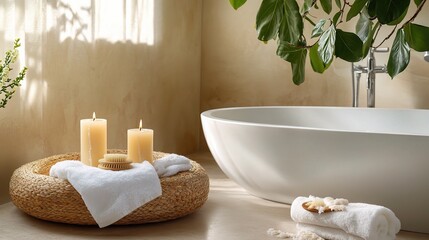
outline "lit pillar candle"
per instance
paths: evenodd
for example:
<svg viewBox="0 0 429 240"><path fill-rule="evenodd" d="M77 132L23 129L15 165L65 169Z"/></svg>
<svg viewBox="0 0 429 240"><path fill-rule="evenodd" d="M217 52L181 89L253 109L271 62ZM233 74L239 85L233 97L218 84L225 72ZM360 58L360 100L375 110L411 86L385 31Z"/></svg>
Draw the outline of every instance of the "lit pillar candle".
<svg viewBox="0 0 429 240"><path fill-rule="evenodd" d="M140 124L138 129L129 129L127 133L128 153L128 159L134 162L139 163L143 162L145 159L151 163L153 162L153 129L142 129L142 120L140 120Z"/></svg>
<svg viewBox="0 0 429 240"><path fill-rule="evenodd" d="M98 166L98 160L103 158L107 151L107 119L97 119L94 111L92 119L82 119L80 122L80 129L81 149L81 153L80 158L83 163L90 166Z"/></svg>

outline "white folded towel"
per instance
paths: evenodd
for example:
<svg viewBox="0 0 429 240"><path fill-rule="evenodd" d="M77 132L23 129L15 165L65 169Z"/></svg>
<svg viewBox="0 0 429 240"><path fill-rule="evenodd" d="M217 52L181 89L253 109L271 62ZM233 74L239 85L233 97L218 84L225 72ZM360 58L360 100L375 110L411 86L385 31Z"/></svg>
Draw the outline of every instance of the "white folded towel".
<svg viewBox="0 0 429 240"><path fill-rule="evenodd" d="M291 216L294 221L298 223L297 226L300 230L309 230L326 239L351 239L380 240L388 240L395 239L395 235L400 231L400 221L390 209L381 206L361 203L349 203L346 207L344 211L325 213L320 214L307 211L302 207L302 203L309 201L311 199L304 197L298 197L293 202L291 208ZM340 234L341 231L344 232L343 237L333 237L337 234Z"/></svg>
<svg viewBox="0 0 429 240"><path fill-rule="evenodd" d="M297 223L297 228L298 234L299 234L303 232L311 232L318 235L319 236L323 237L323 239L336 240L364 240L364 238L363 238L349 234L342 230L337 228L323 227L311 224Z"/></svg>
<svg viewBox="0 0 429 240"><path fill-rule="evenodd" d="M174 175L178 173L178 172L187 171L191 169L192 165L189 159L183 156L175 154L170 154L154 161L153 165L159 177L166 177Z"/></svg>
<svg viewBox="0 0 429 240"><path fill-rule="evenodd" d="M162 190L159 178L153 166L146 161L142 163L136 163L132 164L133 168L128 170L118 171L103 170L95 167L87 166L79 161L68 160L59 162L52 166L50 170L50 176L68 180L73 187L78 191L95 221L102 228L114 223L146 203L156 198L162 194Z"/></svg>

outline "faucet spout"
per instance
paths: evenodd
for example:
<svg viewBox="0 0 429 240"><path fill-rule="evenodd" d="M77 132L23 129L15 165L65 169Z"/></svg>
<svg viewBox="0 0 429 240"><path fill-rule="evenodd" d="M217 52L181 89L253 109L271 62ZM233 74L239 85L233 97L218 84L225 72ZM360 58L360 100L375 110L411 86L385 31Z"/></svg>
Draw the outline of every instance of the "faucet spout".
<svg viewBox="0 0 429 240"><path fill-rule="evenodd" d="M359 66L355 66L353 62L352 64L352 95L353 93L352 106L354 107L358 107L359 101L359 92L360 80L363 69L360 69Z"/></svg>
<svg viewBox="0 0 429 240"><path fill-rule="evenodd" d="M367 60L367 107L372 108L376 107L375 106L375 66L376 66L374 54L374 48L370 48L369 54Z"/></svg>

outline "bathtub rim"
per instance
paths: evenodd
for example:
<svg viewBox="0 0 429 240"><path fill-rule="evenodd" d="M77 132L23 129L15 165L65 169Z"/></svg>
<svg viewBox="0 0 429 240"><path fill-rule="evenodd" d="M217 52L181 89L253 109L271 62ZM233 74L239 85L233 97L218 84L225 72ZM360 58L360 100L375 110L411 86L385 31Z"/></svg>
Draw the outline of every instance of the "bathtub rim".
<svg viewBox="0 0 429 240"><path fill-rule="evenodd" d="M349 130L329 128L307 127L301 126L285 125L262 123L257 123L235 120L227 119L214 116L213 113L219 111L241 109L262 109L260 108L269 109L295 109L299 108L314 109L346 109L348 110L355 109L358 111L394 111L411 112L409 111L428 112L429 114L429 110L425 109L417 109L395 108L359 108L347 107L325 106L245 106L243 107L231 107L217 108L211 109L204 111L200 114L201 119L205 118L214 120L225 123L229 123L239 125L252 126L256 126L272 128L290 129L299 130L319 131L324 132L348 133L380 135L402 136L421 137L429 137L429 133L427 134L422 133L422 134L413 133L395 132L370 131L354 130ZM429 118L428 120L428 126L429 124Z"/></svg>

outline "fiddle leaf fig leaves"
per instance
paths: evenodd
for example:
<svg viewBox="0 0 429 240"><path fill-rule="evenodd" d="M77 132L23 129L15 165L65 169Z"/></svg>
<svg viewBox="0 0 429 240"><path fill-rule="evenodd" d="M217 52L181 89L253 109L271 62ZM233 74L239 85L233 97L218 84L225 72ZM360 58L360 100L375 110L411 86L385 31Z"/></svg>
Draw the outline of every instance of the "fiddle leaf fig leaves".
<svg viewBox="0 0 429 240"><path fill-rule="evenodd" d="M401 17L408 8L409 4L410 4L410 0L377 0L377 3L375 7L376 13L378 19L381 24L388 24L396 20Z"/></svg>
<svg viewBox="0 0 429 240"><path fill-rule="evenodd" d="M258 34L258 39L262 41L267 41L275 38L276 36L284 14L284 0L263 0L257 14L256 21L256 27Z"/></svg>
<svg viewBox="0 0 429 240"><path fill-rule="evenodd" d="M334 55L335 50L336 32L334 25L331 25L321 36L319 40L319 43L318 52L320 56L323 63L325 64L329 64L329 63L332 59Z"/></svg>
<svg viewBox="0 0 429 240"><path fill-rule="evenodd" d="M410 61L410 48L419 51L429 51L429 27L412 23L427 0L413 0L418 10L402 26L398 25L410 14L407 14L411 0L355 0L351 1L335 0L335 11L333 12L333 0L261 0L261 4L256 17L256 28L259 40L266 42L272 39L277 39L277 55L286 61L291 63L294 84L298 85L304 82L305 76L305 65L308 52L313 72L322 73L328 69L335 56L349 62L357 62L367 55L374 43L381 27L385 25L396 25L385 39L381 41L380 45L397 31L389 57L387 68L389 74L392 78L404 70ZM358 16L355 33L344 31L340 29L343 25L343 20L348 21ZM307 39L304 35L304 20L313 28L311 34L311 43L307 46ZM229 0L230 5L237 10L245 4L248 0ZM320 8L329 16L318 18L319 14L313 14L309 12Z"/></svg>
<svg viewBox="0 0 429 240"><path fill-rule="evenodd" d="M277 55L278 55L285 60L291 63L292 70L293 76L293 80L294 84L299 85L304 82L305 76L305 62L307 54L307 49L304 47L296 46L284 41L280 41L279 44L277 51Z"/></svg>
<svg viewBox="0 0 429 240"><path fill-rule="evenodd" d="M300 55L301 55L303 50L306 48L297 46L285 41L279 41L279 42L277 50L277 55L281 57L283 59L287 61L292 63L296 63L299 62Z"/></svg>
<svg viewBox="0 0 429 240"><path fill-rule="evenodd" d="M278 28L279 34L279 39L290 43L297 44L299 39L303 32L303 21L301 16L299 12L299 7L296 0L284 0L284 16L279 29Z"/></svg>
<svg viewBox="0 0 429 240"><path fill-rule="evenodd" d="M405 39L405 33L403 29L399 29L401 30L398 30L396 36L392 45L391 50L388 61L387 68L388 74L389 74L391 78L393 78L405 69L409 63L410 57L410 48L406 40Z"/></svg>
<svg viewBox="0 0 429 240"><path fill-rule="evenodd" d="M232 7L236 10L242 6L247 0L229 0L230 3Z"/></svg>
<svg viewBox="0 0 429 240"><path fill-rule="evenodd" d="M410 47L418 52L429 51L429 28L421 25L410 23L409 23L404 26L405 38Z"/></svg>
<svg viewBox="0 0 429 240"><path fill-rule="evenodd" d="M291 63L292 70L293 76L293 81L295 85L299 85L303 83L305 79L305 66L306 54L307 50L305 50L305 53L303 53L299 63Z"/></svg>
<svg viewBox="0 0 429 240"><path fill-rule="evenodd" d="M363 52L362 51L363 44L360 38L355 34L350 32L346 32L339 29L337 29L336 32L335 51L335 55L340 58L346 61L351 62L356 62L362 59Z"/></svg>

